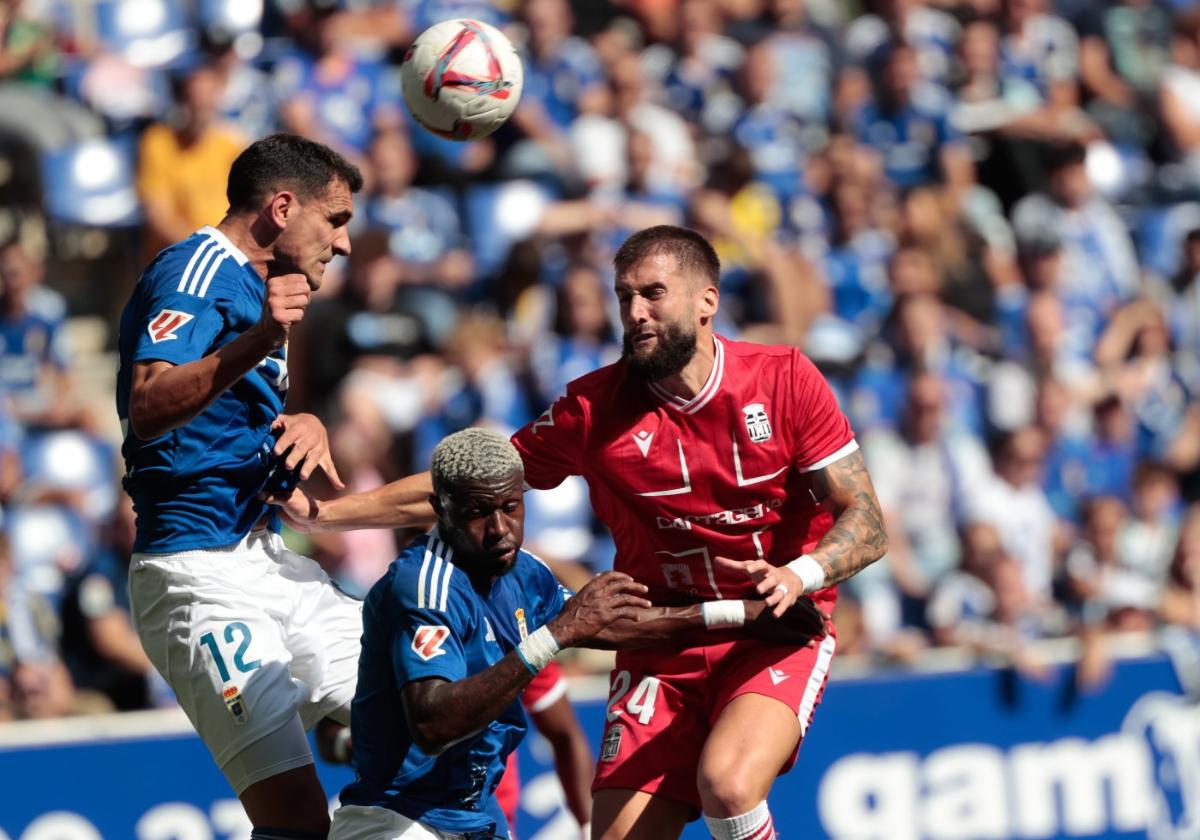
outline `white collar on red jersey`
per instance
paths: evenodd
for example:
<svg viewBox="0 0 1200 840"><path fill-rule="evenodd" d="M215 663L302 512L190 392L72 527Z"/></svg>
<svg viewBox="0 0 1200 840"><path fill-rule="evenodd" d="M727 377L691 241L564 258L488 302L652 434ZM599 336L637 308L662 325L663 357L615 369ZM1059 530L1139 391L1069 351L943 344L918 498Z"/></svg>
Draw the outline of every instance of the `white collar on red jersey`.
<svg viewBox="0 0 1200 840"><path fill-rule="evenodd" d="M669 405L684 413L694 414L703 408L719 390L723 378L724 364L724 350L723 343L714 333L713 337L714 347L714 361L712 369L706 383L694 397L687 399L671 393L656 383L650 383L649 388L657 396Z"/></svg>

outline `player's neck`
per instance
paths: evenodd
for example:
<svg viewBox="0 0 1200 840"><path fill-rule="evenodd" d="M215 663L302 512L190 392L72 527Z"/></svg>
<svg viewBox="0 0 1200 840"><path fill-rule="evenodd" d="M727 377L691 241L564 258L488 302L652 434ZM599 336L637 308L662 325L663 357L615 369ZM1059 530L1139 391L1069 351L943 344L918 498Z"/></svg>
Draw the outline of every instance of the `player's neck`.
<svg viewBox="0 0 1200 840"><path fill-rule="evenodd" d="M697 333L697 350L685 367L677 374L657 381L657 385L670 393L685 399L692 399L703 389L712 373L715 356L715 344L711 333Z"/></svg>
<svg viewBox="0 0 1200 840"><path fill-rule="evenodd" d="M255 217L229 214L215 227L223 234L244 254L255 271L265 280L268 274L268 267L273 258L273 254L269 245L261 244L254 231Z"/></svg>

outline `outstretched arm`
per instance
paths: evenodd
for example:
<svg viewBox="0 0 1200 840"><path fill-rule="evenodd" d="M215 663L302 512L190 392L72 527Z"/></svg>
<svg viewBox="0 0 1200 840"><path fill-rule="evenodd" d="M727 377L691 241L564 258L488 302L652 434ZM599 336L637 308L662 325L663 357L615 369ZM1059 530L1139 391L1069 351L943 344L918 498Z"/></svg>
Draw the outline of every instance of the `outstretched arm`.
<svg viewBox="0 0 1200 840"><path fill-rule="evenodd" d="M373 528L430 527L437 518L428 500L432 492L431 476L427 471L397 480L374 489L328 500L316 500L298 489L285 498L271 498L267 500L279 505L286 521L294 530L305 533Z"/></svg>
<svg viewBox="0 0 1200 840"><path fill-rule="evenodd" d="M638 611L636 618L624 618L613 622L582 646L603 649L621 649L643 647L668 642L687 645L705 645L748 638L754 638L779 644L810 647L826 635L829 617L822 613L810 599L800 598L780 617L774 617L768 603L763 600L723 601L679 607L657 607ZM735 606L734 612L741 617L739 622L714 620L713 606L720 610L726 605Z"/></svg>
<svg viewBox="0 0 1200 840"><path fill-rule="evenodd" d="M557 617L536 631L501 660L480 672L455 681L431 677L410 682L403 687L401 694L414 742L426 753L436 755L458 741L486 727L505 710L558 649L581 645L617 620L635 618L639 610L649 608L651 604L642 597L646 588L623 573L610 572L597 577L570 599Z"/></svg>

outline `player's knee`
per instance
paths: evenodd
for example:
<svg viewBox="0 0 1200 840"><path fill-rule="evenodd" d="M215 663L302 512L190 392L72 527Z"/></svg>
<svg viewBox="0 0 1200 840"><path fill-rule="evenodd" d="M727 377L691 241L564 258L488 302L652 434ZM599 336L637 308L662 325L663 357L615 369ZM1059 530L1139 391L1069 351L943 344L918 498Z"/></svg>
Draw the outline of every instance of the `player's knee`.
<svg viewBox="0 0 1200 840"><path fill-rule="evenodd" d="M741 772L735 763L721 763L706 760L698 769L697 782L704 812L712 816L725 817L745 813L757 805L764 797L763 792L751 778L749 773Z"/></svg>

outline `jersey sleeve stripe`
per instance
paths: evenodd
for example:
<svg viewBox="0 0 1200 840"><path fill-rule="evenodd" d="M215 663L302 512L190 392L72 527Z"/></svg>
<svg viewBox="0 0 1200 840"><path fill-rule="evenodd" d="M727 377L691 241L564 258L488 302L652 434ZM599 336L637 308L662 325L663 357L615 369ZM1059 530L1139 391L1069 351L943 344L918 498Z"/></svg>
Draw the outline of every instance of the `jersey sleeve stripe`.
<svg viewBox="0 0 1200 840"><path fill-rule="evenodd" d="M208 239L194 251L181 276L177 291L184 292L188 284L191 273L197 262L206 251L216 244L214 240Z"/></svg>
<svg viewBox="0 0 1200 840"><path fill-rule="evenodd" d="M418 592L418 609L425 609L425 591L426 581L431 559L431 548L432 538L426 545L421 568L419 573L417 586Z"/></svg>
<svg viewBox="0 0 1200 840"><path fill-rule="evenodd" d="M222 251L218 246L209 249L198 265L196 267L188 281L186 293L191 295L195 295L201 280L203 274L216 255Z"/></svg>
<svg viewBox="0 0 1200 840"><path fill-rule="evenodd" d="M568 686L567 682L565 678L560 678L550 689L527 707L530 712L540 712L546 710L566 694Z"/></svg>
<svg viewBox="0 0 1200 840"><path fill-rule="evenodd" d="M856 451L859 447L856 440L853 439L833 453L805 467L800 468L798 472L810 472L822 469L843 458Z"/></svg>
<svg viewBox="0 0 1200 840"><path fill-rule="evenodd" d="M448 594L450 590L450 581L455 568L451 561L453 554L453 549L448 549L446 557L446 567L441 587L439 608L444 612L447 611Z"/></svg>
<svg viewBox="0 0 1200 840"><path fill-rule="evenodd" d="M221 264L230 257L229 253L223 251L220 257L214 260L197 292L198 297L203 298L209 287Z"/></svg>
<svg viewBox="0 0 1200 840"><path fill-rule="evenodd" d="M434 550L434 563L432 567L430 578L430 589L427 600L427 607L431 609L436 609L439 601L438 595L443 571L443 558L441 552L441 545L439 541Z"/></svg>
<svg viewBox="0 0 1200 840"><path fill-rule="evenodd" d="M836 646L836 639L832 636L826 636L819 647L817 657L801 700L797 715L803 737L807 730L819 692L825 681Z"/></svg>

